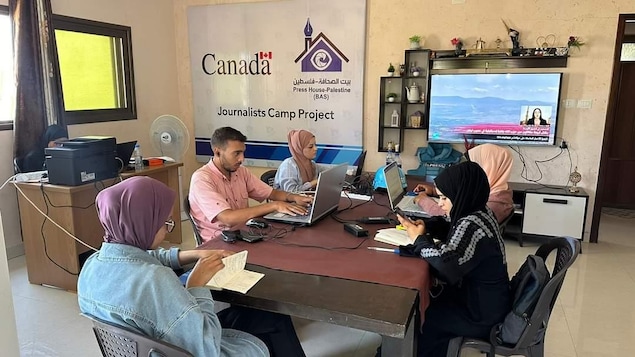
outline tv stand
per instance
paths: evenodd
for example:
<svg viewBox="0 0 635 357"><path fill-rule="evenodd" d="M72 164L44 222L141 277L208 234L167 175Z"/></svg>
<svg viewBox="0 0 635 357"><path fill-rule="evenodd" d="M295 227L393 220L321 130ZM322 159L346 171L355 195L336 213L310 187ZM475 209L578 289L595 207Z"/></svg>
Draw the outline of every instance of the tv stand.
<svg viewBox="0 0 635 357"><path fill-rule="evenodd" d="M578 239L583 240L589 196L581 187L577 193L571 193L567 186L544 185L533 183L527 183L509 182L509 187L513 192L514 210L516 222L520 221L520 230L516 235L520 245L523 246L523 237L528 236L541 236L552 237L567 236Z"/></svg>

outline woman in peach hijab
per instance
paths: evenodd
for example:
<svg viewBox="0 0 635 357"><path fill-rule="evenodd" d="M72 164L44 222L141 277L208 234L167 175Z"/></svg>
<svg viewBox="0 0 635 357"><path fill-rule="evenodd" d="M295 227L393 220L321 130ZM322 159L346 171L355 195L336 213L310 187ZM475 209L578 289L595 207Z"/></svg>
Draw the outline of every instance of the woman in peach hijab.
<svg viewBox="0 0 635 357"><path fill-rule="evenodd" d="M276 173L274 181L274 188L289 192L300 192L314 189L317 184L317 179L320 169L314 161L317 154L317 148L315 136L311 132L302 129L300 130L291 130L288 134L288 139L289 147L292 157L285 159L281 164Z"/></svg>
<svg viewBox="0 0 635 357"><path fill-rule="evenodd" d="M508 188L508 181L511 173L511 169L513 161L509 152L506 148L492 144L483 144L468 150L467 155L470 161L478 163L485 172L487 176L490 187L490 193L487 205L493 212L499 224L512 213L513 209L512 191ZM420 184L413 190L419 194L415 198L415 202L424 210L432 216L440 216L444 214L435 201L427 196L436 194L433 186L424 184Z"/></svg>

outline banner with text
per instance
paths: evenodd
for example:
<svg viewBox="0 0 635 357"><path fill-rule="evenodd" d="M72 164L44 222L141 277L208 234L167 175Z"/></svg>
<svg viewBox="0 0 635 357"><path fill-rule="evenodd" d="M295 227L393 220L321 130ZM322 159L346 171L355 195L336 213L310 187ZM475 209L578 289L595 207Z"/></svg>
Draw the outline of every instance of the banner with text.
<svg viewBox="0 0 635 357"><path fill-rule="evenodd" d="M325 164L348 163L353 166L362 152L362 119L366 0L291 0L286 1L196 6L188 8L188 19L197 159L205 163L212 154L209 139L216 128L228 125L239 130L248 137L245 165L276 167L284 159L291 156L288 149L287 132L293 129L307 129L315 134L319 149L316 161Z"/></svg>

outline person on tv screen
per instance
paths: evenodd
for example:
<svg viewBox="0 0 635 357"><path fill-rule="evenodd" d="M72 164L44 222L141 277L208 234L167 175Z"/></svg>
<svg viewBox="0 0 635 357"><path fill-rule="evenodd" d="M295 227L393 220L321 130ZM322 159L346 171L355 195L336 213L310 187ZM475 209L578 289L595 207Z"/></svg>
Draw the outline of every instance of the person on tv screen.
<svg viewBox="0 0 635 357"><path fill-rule="evenodd" d="M273 188L289 192L300 192L315 189L317 182L318 173L321 171L319 166L313 161L317 154L317 148L315 135L306 130L291 130L288 134L288 139L289 147L292 157L285 159L281 164L276 173Z"/></svg>
<svg viewBox="0 0 635 357"><path fill-rule="evenodd" d="M420 257L428 262L434 282L431 292L434 296L425 312L425 321L418 337L418 356L446 356L449 341L456 336L489 339L491 327L502 321L511 308L511 298L504 243L495 218L486 204L490 193L487 176L481 167L475 162L464 162L444 169L434 180L440 198L439 205L451 219L448 233L441 237L441 242L436 243L426 234L429 229L428 224L421 220L414 222L398 215L399 221L406 229L413 244L400 247L400 255Z"/></svg>
<svg viewBox="0 0 635 357"><path fill-rule="evenodd" d="M529 119L523 122L521 122L521 125L549 125L548 121L542 117L542 112L540 108L535 108L533 111L532 117Z"/></svg>

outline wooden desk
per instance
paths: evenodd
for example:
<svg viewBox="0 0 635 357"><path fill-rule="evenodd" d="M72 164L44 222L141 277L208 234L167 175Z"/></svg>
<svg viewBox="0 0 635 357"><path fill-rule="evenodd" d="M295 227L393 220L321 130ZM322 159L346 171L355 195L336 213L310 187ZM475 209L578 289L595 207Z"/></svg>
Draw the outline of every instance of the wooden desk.
<svg viewBox="0 0 635 357"><path fill-rule="evenodd" d="M76 292L77 278L83 261L91 254L92 250L77 242L47 220L18 192L18 199L22 232L25 249L28 276L30 283L49 285ZM94 204L97 193L104 188L119 182L120 178L114 178L79 186L65 186L26 182L16 183L17 187L41 210L76 237L96 248L100 248L103 238L103 229L98 219ZM161 181L177 192L177 196L172 214L175 219L175 230L166 237L172 243L181 243L181 229L178 175L178 169L183 163L169 163L162 166L148 167L140 172L126 172L121 175L122 179L138 175L145 175Z"/></svg>
<svg viewBox="0 0 635 357"><path fill-rule="evenodd" d="M212 291L215 299L233 304L286 314L312 320L326 322L382 334L382 356L416 356L416 329L419 325L419 293L427 300L428 288L420 290L400 286L395 281L409 277L422 280L420 284L427 287L428 276L427 263L421 259L400 257L391 253L368 251L367 246L389 246L372 240L376 230L386 225L366 225L371 237L364 241L345 232L341 224L328 216L313 227L298 228L279 240L283 242L308 246L319 244L324 247L342 246L353 247L362 243L357 250L324 250L306 247L300 248L268 241L252 244L241 242L231 245L218 240L204 244L202 248L227 249L235 251L250 250L248 269L264 273L264 277L246 295L229 291ZM390 212L386 207L369 203L341 214L342 219L351 219L366 216L379 216ZM329 266L331 272L350 264L347 279L321 272L319 266ZM384 275L383 281L391 280L396 284L376 283L362 278L369 273L376 275ZM268 267L261 263L265 257L275 257L276 262ZM388 204L385 196L378 195L377 202ZM298 266L297 261L301 263L300 270L287 268L291 264ZM274 224L277 228L283 225Z"/></svg>

